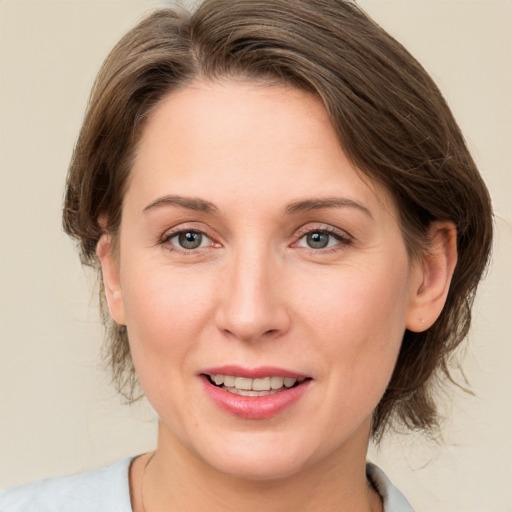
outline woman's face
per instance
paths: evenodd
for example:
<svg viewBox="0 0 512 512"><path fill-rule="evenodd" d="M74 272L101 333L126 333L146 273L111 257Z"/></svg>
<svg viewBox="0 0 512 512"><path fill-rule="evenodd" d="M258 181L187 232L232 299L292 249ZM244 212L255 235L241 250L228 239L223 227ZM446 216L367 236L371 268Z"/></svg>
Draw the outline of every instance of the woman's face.
<svg viewBox="0 0 512 512"><path fill-rule="evenodd" d="M277 478L304 470L324 461L338 462L364 457L372 412L385 390L393 370L420 276L417 268L409 262L391 197L381 187L360 179L339 144L322 103L315 96L287 87L226 81L212 84L196 83L163 99L149 119L137 152L123 208L119 240L119 261L109 251L102 261L110 309L116 321L127 326L133 358L142 387L160 417L160 443L224 473L251 478Z"/></svg>

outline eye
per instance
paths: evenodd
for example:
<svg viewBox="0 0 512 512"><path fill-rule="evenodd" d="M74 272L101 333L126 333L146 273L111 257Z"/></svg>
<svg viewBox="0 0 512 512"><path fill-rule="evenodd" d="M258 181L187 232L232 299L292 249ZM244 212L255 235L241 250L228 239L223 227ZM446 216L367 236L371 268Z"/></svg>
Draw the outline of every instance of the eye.
<svg viewBox="0 0 512 512"><path fill-rule="evenodd" d="M348 245L351 241L349 239L336 232L332 232L328 230L316 229L318 230L313 230L306 233L300 238L296 244L297 247L303 247L316 250L326 249L342 244Z"/></svg>
<svg viewBox="0 0 512 512"><path fill-rule="evenodd" d="M329 246L329 242L331 241L332 237L328 233L318 232L312 232L305 235L305 241L308 246L315 249L321 249Z"/></svg>
<svg viewBox="0 0 512 512"><path fill-rule="evenodd" d="M174 234L167 239L168 243L177 247L181 249L190 250L198 249L204 247L211 245L212 241L204 233L197 231L189 230L185 230Z"/></svg>

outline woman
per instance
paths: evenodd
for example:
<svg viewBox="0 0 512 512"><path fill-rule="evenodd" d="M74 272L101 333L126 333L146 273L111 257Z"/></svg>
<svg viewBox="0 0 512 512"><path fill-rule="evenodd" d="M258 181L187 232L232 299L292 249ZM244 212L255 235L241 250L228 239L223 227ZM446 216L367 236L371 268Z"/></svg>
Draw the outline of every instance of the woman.
<svg viewBox="0 0 512 512"><path fill-rule="evenodd" d="M375 466L365 464L369 435L377 439L395 422L430 432L438 424L432 387L439 372L447 372L446 360L468 331L472 299L488 258L492 234L489 196L449 110L433 82L415 60L352 3L337 1L243 1L209 0L191 15L172 9L156 12L125 36L111 53L100 72L70 167L64 212L64 229L79 241L83 261L100 269L112 368L119 390L134 398L138 382L160 418L157 450L103 470L10 491L0 499L5 510L38 510L43 505L59 510L294 510L412 510L405 499Z"/></svg>

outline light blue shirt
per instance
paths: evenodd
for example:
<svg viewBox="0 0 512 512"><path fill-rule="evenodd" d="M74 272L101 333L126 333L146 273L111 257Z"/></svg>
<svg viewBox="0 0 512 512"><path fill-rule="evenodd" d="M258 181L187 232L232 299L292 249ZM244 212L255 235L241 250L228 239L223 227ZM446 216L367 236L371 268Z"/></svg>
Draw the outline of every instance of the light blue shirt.
<svg viewBox="0 0 512 512"><path fill-rule="evenodd" d="M120 461L108 467L84 472L73 476L46 479L0 492L0 512L132 512L130 497L128 473L132 457ZM391 483L384 473L373 464L367 464L367 475L382 497L384 505L384 512L414 512L407 500Z"/></svg>

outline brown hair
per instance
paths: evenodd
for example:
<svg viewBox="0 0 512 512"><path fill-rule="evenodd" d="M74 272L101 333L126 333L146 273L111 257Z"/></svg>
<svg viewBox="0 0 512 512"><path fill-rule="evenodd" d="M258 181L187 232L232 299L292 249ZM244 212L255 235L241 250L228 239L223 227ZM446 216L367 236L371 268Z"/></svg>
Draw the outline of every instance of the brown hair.
<svg viewBox="0 0 512 512"><path fill-rule="evenodd" d="M411 257L421 257L428 246L427 227L434 220L450 220L457 226L458 261L444 310L432 328L418 334L406 330L396 367L386 392L375 411L372 432L377 438L393 418L413 429L431 430L438 425L433 391L437 376L444 375L451 379L447 360L468 332L475 290L487 264L492 239L492 214L489 194L469 153L460 130L436 85L417 61L353 2L341 0L205 0L192 14L173 6L153 13L123 37L109 55L98 75L69 169L63 217L64 230L79 241L83 263L97 267L95 248L102 231L100 215L108 219L108 231L116 235L120 222L123 197L128 181L132 161L146 118L165 94L183 87L199 77L208 80L226 77L291 84L321 97L344 150L354 165L365 175L383 184L395 198L406 245ZM107 352L118 390L132 399L137 385L125 328L110 321L100 282L103 315L107 328Z"/></svg>

